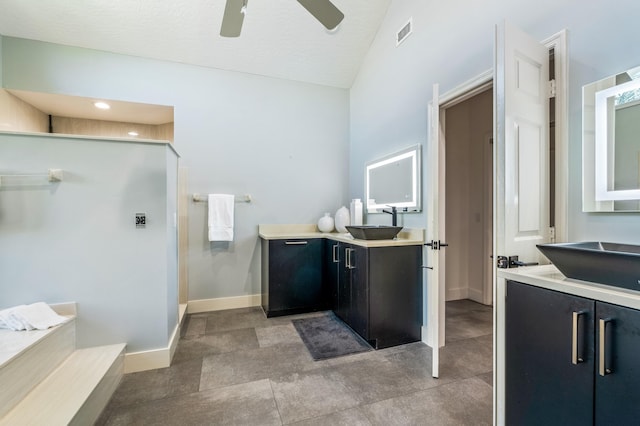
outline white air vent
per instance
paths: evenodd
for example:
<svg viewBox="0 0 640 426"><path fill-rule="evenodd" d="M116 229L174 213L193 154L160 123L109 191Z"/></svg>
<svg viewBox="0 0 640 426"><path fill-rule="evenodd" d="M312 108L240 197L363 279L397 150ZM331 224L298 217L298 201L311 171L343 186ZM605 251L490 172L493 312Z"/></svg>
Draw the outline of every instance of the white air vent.
<svg viewBox="0 0 640 426"><path fill-rule="evenodd" d="M396 41L396 46L399 46L412 32L412 18L410 18L406 24L397 32Z"/></svg>

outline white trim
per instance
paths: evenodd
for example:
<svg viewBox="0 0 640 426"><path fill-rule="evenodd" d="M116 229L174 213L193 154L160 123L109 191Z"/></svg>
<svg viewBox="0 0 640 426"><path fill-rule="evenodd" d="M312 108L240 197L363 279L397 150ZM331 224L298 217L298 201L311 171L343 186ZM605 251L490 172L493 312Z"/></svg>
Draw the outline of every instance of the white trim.
<svg viewBox="0 0 640 426"><path fill-rule="evenodd" d="M170 347L138 352L127 353L125 354L124 365L124 374L155 369L165 368L170 366Z"/></svg>
<svg viewBox="0 0 640 426"><path fill-rule="evenodd" d="M169 367L174 354L177 348L177 345L180 339L180 331L182 327L184 318L186 315L186 303L179 305L179 318L178 323L174 329L167 347L151 350L128 353L125 354L124 365L124 374L129 373Z"/></svg>
<svg viewBox="0 0 640 426"><path fill-rule="evenodd" d="M186 316L187 304L179 304L178 325L171 338L169 347L170 353L170 360L172 360L174 356L175 352L177 348L177 345L180 339L180 332L184 323L184 319Z"/></svg>
<svg viewBox="0 0 640 426"><path fill-rule="evenodd" d="M613 105L609 108L609 100L628 91L637 91L640 87L640 80L633 80L628 82L614 85L615 86L597 91L595 96L595 201L635 200L640 199L640 190L636 189L630 189L622 190L610 188L614 182L614 160L612 144L607 143L612 139L611 134L613 126L609 124L614 121L614 114L621 107Z"/></svg>
<svg viewBox="0 0 640 426"><path fill-rule="evenodd" d="M467 287L458 287L460 288L446 289L446 295L445 300L447 301L451 301L456 300L465 299L469 298L469 293L470 289Z"/></svg>
<svg viewBox="0 0 640 426"><path fill-rule="evenodd" d="M444 109L449 108L474 96L493 86L493 69L490 69L471 79L457 86L439 97L439 105L441 110Z"/></svg>
<svg viewBox="0 0 640 426"><path fill-rule="evenodd" d="M427 345L431 346L430 345L430 343L431 339L429 335L429 327L424 325L421 328L421 341Z"/></svg>
<svg viewBox="0 0 640 426"><path fill-rule="evenodd" d="M125 143L155 145L164 145L171 149L179 158L181 156L176 150L172 142L165 140L157 140L137 138L128 138L108 137L102 136L80 135L64 134L48 133L32 132L14 131L0 130L0 135L10 135L49 138L59 138L76 139L95 140L101 142L108 142Z"/></svg>
<svg viewBox="0 0 640 426"><path fill-rule="evenodd" d="M179 307L179 311L178 320L181 325L186 314L187 309L187 305L186 303L182 303L177 307Z"/></svg>
<svg viewBox="0 0 640 426"><path fill-rule="evenodd" d="M261 306L261 294L254 294L250 295L209 299L192 300L188 302L187 312L190 314L204 312L251 307Z"/></svg>
<svg viewBox="0 0 640 426"><path fill-rule="evenodd" d="M542 41L547 48L554 48L556 90L555 103L555 180L555 242L568 242L568 191L569 157L568 148L569 142L568 119L568 63L567 40L567 30L565 29Z"/></svg>

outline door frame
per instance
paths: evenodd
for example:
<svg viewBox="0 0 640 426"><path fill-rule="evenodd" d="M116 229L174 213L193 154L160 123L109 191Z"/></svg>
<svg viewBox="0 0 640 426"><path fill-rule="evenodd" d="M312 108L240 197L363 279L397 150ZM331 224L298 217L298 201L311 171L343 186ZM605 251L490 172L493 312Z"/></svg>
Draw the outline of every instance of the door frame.
<svg viewBox="0 0 640 426"><path fill-rule="evenodd" d="M443 130L444 144L445 149L439 151L442 167L439 171L442 179L445 177L446 153L446 110L477 95L493 88L493 70L488 70L457 87L441 96L439 100L439 109L440 125ZM490 305L493 301L492 267L487 270L483 275L485 280L483 287L483 302ZM440 275L441 283L441 291L446 295L446 277L445 273L446 257L446 249L441 254L440 261L442 274ZM444 207L446 200L446 189L439 192L438 203ZM440 234L446 238L446 234L444 228L445 221L443 221L441 227ZM489 205L484 207L493 212L493 204L489 202ZM445 330L441 336L443 346L446 332ZM486 248L489 254L492 250L491 246ZM483 135L481 139L486 140L488 135ZM444 312L442 312L442 320L444 324ZM493 156L492 152L487 151L488 155Z"/></svg>
<svg viewBox="0 0 640 426"><path fill-rule="evenodd" d="M568 76L567 30L562 30L540 42L549 49L554 49L556 90L555 105L555 171L556 175L555 186L555 242L565 242L568 238ZM437 107L441 112L443 107L447 107L467 99L486 89L489 85L493 86L494 74L494 69L489 69L438 97L438 105L432 105L433 109ZM445 309L438 309L436 300L428 300L428 309L432 312L438 312L436 324L432 324L431 320L436 319L428 313L429 323L427 329L427 336L438 336L439 346L444 346L445 337L444 332L438 333L438 329L444 330L445 316ZM496 283L496 272L494 267L491 285L493 306L495 307L497 294ZM441 275L438 284L440 294L445 294L445 277ZM444 271L445 256L440 256L438 270ZM494 308L494 353L496 346L496 312ZM439 190L438 203L444 205L444 192ZM440 164L444 164L445 151L439 150ZM494 209L494 235L493 250L495 253L495 206ZM495 180L496 167L494 143L494 162L493 179ZM494 356L494 384L497 369ZM428 337L427 341L436 347ZM443 167L439 174L445 173Z"/></svg>
<svg viewBox="0 0 640 426"><path fill-rule="evenodd" d="M568 65L567 42L567 30L564 29L540 42L550 50L554 49L556 91L555 102L555 190L555 242L568 242L568 168L569 164L568 145Z"/></svg>

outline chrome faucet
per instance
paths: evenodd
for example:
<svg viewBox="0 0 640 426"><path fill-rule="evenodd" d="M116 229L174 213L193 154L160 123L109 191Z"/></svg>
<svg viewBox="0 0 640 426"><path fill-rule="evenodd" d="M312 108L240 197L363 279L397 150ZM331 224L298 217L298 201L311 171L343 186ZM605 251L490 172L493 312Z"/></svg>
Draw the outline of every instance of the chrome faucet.
<svg viewBox="0 0 640 426"><path fill-rule="evenodd" d="M394 206L388 206L391 207L391 210L389 210L383 209L382 212L387 213L392 215L392 226L397 226L397 208Z"/></svg>

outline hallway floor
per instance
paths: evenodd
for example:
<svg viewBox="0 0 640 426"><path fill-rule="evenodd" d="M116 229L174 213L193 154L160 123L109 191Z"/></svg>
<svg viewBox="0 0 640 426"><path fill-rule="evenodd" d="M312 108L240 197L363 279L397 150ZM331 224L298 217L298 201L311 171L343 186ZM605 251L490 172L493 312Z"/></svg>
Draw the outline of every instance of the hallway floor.
<svg viewBox="0 0 640 426"><path fill-rule="evenodd" d="M441 350L440 379L431 378L431 349L421 342L321 361L313 361L291 322L295 318L317 315L311 314L266 319L260 307L187 315L172 367L125 375L115 394L97 424L102 425L426 425L491 425L492 418L492 308L466 300L447 302L447 345Z"/></svg>

